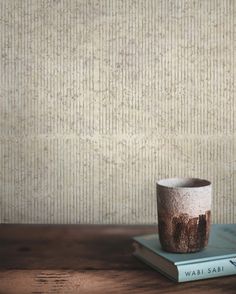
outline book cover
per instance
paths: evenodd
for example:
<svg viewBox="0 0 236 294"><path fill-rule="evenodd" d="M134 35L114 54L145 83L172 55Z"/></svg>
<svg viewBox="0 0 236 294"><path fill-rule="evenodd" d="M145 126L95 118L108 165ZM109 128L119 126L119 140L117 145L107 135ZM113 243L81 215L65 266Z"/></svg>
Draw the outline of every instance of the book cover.
<svg viewBox="0 0 236 294"><path fill-rule="evenodd" d="M171 253L163 251L159 241L158 234L139 236L133 238L136 242L139 245L134 254L143 261L174 280L179 282L199 279L203 279L234 274L236 274L236 224L212 224L208 246L203 250L199 252L183 254L177 253Z"/></svg>

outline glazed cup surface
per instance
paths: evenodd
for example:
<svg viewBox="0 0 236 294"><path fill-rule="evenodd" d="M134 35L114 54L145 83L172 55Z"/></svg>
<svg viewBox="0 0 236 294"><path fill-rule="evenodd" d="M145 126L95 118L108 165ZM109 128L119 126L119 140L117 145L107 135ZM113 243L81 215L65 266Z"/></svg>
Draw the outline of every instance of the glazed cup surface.
<svg viewBox="0 0 236 294"><path fill-rule="evenodd" d="M176 253L187 253L200 251L208 245L211 221L211 208L212 186L210 181L204 179L194 178L170 178L168 179L162 179L158 181L156 186L157 190L158 222L158 226L160 242L163 250Z"/></svg>

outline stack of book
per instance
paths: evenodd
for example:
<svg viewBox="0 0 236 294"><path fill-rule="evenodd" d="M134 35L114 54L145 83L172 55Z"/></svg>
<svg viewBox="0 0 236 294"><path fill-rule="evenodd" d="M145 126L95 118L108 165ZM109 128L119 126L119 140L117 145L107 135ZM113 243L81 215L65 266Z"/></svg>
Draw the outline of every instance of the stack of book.
<svg viewBox="0 0 236 294"><path fill-rule="evenodd" d="M195 280L205 279L236 274L236 224L216 224L211 227L210 236L208 246L203 250L199 252L183 254L179 253L169 253L162 250L159 240L158 234L147 235L134 237L134 246L135 248L134 255L141 260L169 278L177 282L185 282Z"/></svg>

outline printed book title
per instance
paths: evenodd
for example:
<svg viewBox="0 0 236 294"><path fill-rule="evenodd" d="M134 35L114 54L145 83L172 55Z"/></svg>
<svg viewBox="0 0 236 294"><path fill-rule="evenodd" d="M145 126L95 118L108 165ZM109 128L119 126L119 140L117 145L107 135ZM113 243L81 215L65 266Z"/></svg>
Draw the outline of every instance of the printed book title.
<svg viewBox="0 0 236 294"><path fill-rule="evenodd" d="M185 275L186 277L195 276L206 275L206 274L210 275L211 274L215 274L219 273L224 272L224 266L218 266L216 267L210 267L206 269L200 269L188 271L185 271ZM229 263L235 267L235 271L236 269L236 260L229 260Z"/></svg>
<svg viewBox="0 0 236 294"><path fill-rule="evenodd" d="M205 269L201 269L190 271L185 271L185 275L189 277L190 276L197 276L209 274L214 274L219 273L224 271L224 267L222 266L217 266L219 267L214 267L210 268L203 270Z"/></svg>

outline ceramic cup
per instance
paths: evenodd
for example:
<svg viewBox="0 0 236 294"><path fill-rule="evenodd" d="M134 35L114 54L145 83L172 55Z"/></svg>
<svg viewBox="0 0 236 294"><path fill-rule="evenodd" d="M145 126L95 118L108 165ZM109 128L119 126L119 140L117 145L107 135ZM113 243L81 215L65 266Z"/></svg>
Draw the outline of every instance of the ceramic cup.
<svg viewBox="0 0 236 294"><path fill-rule="evenodd" d="M181 253L196 252L201 250L207 246L210 231L211 207L211 197L212 187L211 183L207 180L196 178L170 178L159 180L157 184L158 225L160 242L163 250L170 252Z"/></svg>

